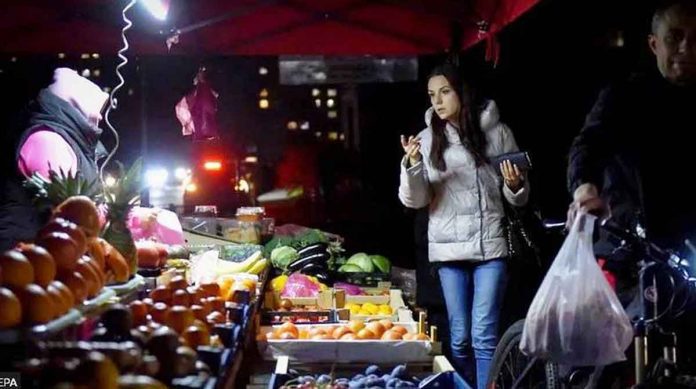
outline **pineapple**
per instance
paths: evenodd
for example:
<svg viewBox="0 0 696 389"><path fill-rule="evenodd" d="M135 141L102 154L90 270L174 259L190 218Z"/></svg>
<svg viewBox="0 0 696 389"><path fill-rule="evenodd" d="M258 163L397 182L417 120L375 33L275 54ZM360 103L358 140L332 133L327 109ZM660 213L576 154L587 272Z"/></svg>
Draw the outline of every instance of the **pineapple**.
<svg viewBox="0 0 696 389"><path fill-rule="evenodd" d="M102 237L122 254L129 266L129 270L132 275L137 272L137 251L131 233L127 227L127 218L132 207L139 204L142 185L141 172L142 174L142 159L139 158L124 175L123 172L123 167L120 163L118 164L120 173L115 185L104 192L105 203L108 207L107 224Z"/></svg>
<svg viewBox="0 0 696 389"><path fill-rule="evenodd" d="M48 180L37 172L25 180L24 187L34 194L36 201L41 202L47 201L54 208L70 197L74 196L83 195L88 197L97 202L102 196L99 190L99 186L96 179L90 182L83 178L69 172L66 173L62 168L58 172L50 169Z"/></svg>

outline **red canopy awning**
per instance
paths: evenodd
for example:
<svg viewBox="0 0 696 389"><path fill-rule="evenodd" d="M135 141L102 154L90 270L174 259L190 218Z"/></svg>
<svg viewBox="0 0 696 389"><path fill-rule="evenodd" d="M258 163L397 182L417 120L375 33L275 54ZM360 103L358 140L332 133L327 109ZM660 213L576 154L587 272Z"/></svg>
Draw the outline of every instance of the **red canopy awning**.
<svg viewBox="0 0 696 389"><path fill-rule="evenodd" d="M212 0L180 1L172 0L167 26L148 15L140 3L127 12L135 24L128 34L132 52L144 54L303 55L413 55L443 52L450 47L452 39L452 24L461 26L461 49L466 48L485 38L480 26L486 26L488 32L495 33L532 7L538 0L289 0L244 1ZM115 52L120 48L121 11L128 1L81 0L45 1L4 0L0 21L0 51L8 53L50 53ZM173 27L182 30L179 43L168 50L165 41Z"/></svg>

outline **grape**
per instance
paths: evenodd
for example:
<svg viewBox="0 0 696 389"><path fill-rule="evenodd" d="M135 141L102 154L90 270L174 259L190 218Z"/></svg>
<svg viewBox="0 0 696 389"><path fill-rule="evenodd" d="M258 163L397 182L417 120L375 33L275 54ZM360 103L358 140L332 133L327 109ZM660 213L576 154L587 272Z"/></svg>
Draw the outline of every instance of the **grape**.
<svg viewBox="0 0 696 389"><path fill-rule="evenodd" d="M391 373L391 376L395 378L400 378L405 377L406 373L406 366L402 364L403 365L399 365L394 368Z"/></svg>
<svg viewBox="0 0 696 389"><path fill-rule="evenodd" d="M331 383L332 380L330 376L325 374L324 374L320 376L319 376L316 381L317 385L325 385Z"/></svg>
<svg viewBox="0 0 696 389"><path fill-rule="evenodd" d="M373 375L373 374L378 376L382 374L381 373L379 366L375 365L369 365L365 371L365 375L368 376Z"/></svg>

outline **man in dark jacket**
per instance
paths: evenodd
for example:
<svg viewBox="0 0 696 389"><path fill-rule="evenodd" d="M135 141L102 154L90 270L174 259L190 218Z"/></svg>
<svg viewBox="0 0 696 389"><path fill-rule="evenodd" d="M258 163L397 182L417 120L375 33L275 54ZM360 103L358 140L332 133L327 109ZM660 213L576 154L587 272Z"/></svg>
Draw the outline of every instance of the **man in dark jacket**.
<svg viewBox="0 0 696 389"><path fill-rule="evenodd" d="M654 14L649 44L657 63L657 71L635 77L604 90L586 119L584 127L572 144L569 156L568 184L574 200L570 207L569 221L580 207L590 211L607 210L618 223L633 230L639 223L648 238L665 247L680 249L687 238L696 244L696 196L686 188L694 178L694 166L696 162L696 48L696 2L687 0L673 0L658 8ZM596 255L609 257L614 246L603 235L596 247Z"/></svg>

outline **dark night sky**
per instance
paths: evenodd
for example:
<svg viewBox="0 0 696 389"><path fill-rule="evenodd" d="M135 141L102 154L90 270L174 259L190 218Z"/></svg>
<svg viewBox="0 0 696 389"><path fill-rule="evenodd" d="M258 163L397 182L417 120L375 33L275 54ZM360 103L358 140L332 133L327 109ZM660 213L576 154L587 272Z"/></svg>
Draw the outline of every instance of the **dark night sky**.
<svg viewBox="0 0 696 389"><path fill-rule="evenodd" d="M536 167L532 178L534 200L546 217L563 217L569 198L565 188L565 156L572 137L576 134L600 89L610 81L626 75L632 70L653 66L645 42L648 16L645 3L625 0L546 0L500 34L501 52L500 63L495 69L483 60L484 48L479 44L461 57L484 93L498 102L504 120L512 129L521 147L531 152ZM295 98L309 93L310 87L278 87L276 57L146 57L132 58L126 72L127 86L120 92L121 105L112 118L122 137L122 146L118 158L128 163L140 154L143 101L148 132L147 161L168 164L184 162L192 147L180 135L180 127L174 115L174 105L189 88L199 63L206 63L212 71L211 80L220 94L220 122L228 140L240 153L245 143L256 142L260 154L271 158L278 157L286 141L285 123L307 108L298 107ZM362 180L363 194L360 199L366 221L352 239L355 246L373 252L382 251L406 265L412 257L411 242L384 245L383 239L389 229L401 236L412 237L412 214L404 210L397 200L398 164L401 153L398 134L415 133L423 128L422 117L428 103L423 79L432 66L441 60L442 56L419 57L421 82L359 85L362 146L358 158L351 162L353 171ZM52 69L58 65L84 68L88 63L79 59L59 60L55 55L29 58L20 56L14 63L7 54L1 60L0 82L6 95L0 114L4 122L43 86L49 81ZM113 58L89 63L91 67L101 62L102 76L94 80L102 86L113 86ZM272 110L259 114L256 96L261 87L268 87L272 94ZM618 30L623 32L624 47L610 45ZM258 76L259 65L267 66L271 73L265 77Z"/></svg>

